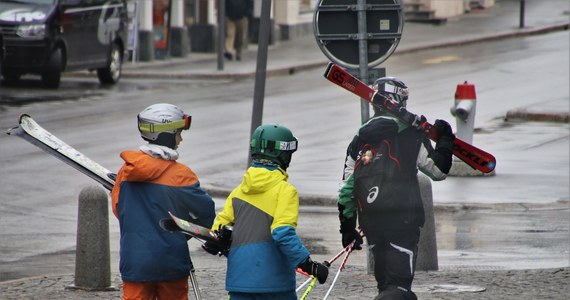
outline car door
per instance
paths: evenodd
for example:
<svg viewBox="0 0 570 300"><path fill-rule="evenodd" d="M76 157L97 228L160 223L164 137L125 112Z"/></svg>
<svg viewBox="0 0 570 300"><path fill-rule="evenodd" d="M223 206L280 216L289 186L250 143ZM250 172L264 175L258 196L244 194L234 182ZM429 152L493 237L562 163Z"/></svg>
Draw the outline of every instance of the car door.
<svg viewBox="0 0 570 300"><path fill-rule="evenodd" d="M59 32L62 40L65 45L65 51L67 60L66 64L69 68L80 63L82 59L82 46L81 44L86 28L84 20L86 17L86 13L81 4L82 0L59 0L59 16L60 28Z"/></svg>

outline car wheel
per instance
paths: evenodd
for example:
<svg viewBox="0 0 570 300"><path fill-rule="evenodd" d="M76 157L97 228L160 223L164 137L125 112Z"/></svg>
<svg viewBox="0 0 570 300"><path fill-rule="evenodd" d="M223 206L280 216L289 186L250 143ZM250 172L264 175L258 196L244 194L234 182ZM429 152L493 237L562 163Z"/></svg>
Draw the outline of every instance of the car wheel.
<svg viewBox="0 0 570 300"><path fill-rule="evenodd" d="M55 89L59 87L60 83L61 76L62 70L62 49L58 48L53 51L44 70L41 74L41 79L44 86L49 88L53 88Z"/></svg>
<svg viewBox="0 0 570 300"><path fill-rule="evenodd" d="M122 57L121 53L120 48L117 44L113 44L112 47L109 61L107 66L103 68L97 69L97 73L99 80L101 84L116 84L119 80L121 76L122 68Z"/></svg>

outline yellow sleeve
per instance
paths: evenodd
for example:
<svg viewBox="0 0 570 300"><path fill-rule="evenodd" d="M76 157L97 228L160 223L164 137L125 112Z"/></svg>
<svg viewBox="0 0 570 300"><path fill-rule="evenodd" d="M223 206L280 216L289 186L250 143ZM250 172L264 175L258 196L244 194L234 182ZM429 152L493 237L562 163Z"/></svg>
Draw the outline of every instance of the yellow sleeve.
<svg viewBox="0 0 570 300"><path fill-rule="evenodd" d="M214 230L218 230L222 227L226 225L233 225L235 219L232 201L233 197L233 191L227 198L223 208L217 215L215 219L211 229Z"/></svg>

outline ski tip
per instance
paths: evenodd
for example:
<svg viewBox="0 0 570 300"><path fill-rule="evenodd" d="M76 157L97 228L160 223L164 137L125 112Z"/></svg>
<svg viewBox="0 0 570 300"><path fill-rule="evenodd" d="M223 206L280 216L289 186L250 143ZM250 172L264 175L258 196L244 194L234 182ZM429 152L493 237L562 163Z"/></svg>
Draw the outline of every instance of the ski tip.
<svg viewBox="0 0 570 300"><path fill-rule="evenodd" d="M30 115L26 114L21 114L19 118L19 123L20 125L23 121L23 119L32 119L32 117Z"/></svg>
<svg viewBox="0 0 570 300"><path fill-rule="evenodd" d="M168 231L179 231L180 229L172 219L164 218L159 221L159 225L163 230Z"/></svg>
<svg viewBox="0 0 570 300"><path fill-rule="evenodd" d="M494 157L493 158L491 161L489 161L487 165L486 164L487 169L485 173L490 173L494 171L496 167L496 161Z"/></svg>

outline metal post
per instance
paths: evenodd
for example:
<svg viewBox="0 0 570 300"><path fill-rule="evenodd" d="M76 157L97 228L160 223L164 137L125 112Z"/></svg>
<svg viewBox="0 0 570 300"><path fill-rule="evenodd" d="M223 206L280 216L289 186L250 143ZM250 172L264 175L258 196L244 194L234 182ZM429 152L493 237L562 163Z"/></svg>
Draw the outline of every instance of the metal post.
<svg viewBox="0 0 570 300"><path fill-rule="evenodd" d="M267 63L267 59L270 30L270 24L271 0L266 1L262 1L259 31L258 44L257 62L255 82L252 117L250 136L250 138L256 128L261 125L262 121L265 86ZM248 168L251 164L251 149L248 156Z"/></svg>
<svg viewBox="0 0 570 300"><path fill-rule="evenodd" d="M525 15L525 0L520 0L520 11L519 24L519 28L524 28L525 24L525 19L524 21Z"/></svg>
<svg viewBox="0 0 570 300"><path fill-rule="evenodd" d="M359 48L359 59L360 79L367 84L370 84L368 76L368 46L367 35L366 12L366 0L357 0L358 11L357 15L358 19L358 26ZM361 98L361 124L367 121L370 117L369 110L369 103L365 100Z"/></svg>
<svg viewBox="0 0 570 300"><path fill-rule="evenodd" d="M224 56L225 34L225 0L220 0L218 10L218 37L217 60L217 70L224 70Z"/></svg>
<svg viewBox="0 0 570 300"><path fill-rule="evenodd" d="M172 1L174 0L169 0L168 5L167 12L168 10L168 15L166 27L167 32L166 47L166 51L165 58L169 58L171 55L170 50L171 52L171 46L172 42L171 38L172 26Z"/></svg>

